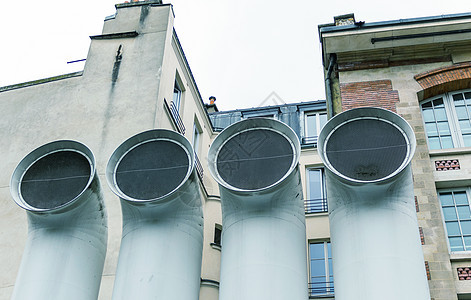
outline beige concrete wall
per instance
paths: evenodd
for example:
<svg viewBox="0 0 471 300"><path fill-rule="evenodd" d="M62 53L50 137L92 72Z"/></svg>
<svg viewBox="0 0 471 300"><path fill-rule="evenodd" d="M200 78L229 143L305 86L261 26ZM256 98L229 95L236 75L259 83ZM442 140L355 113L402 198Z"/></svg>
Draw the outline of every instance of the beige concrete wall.
<svg viewBox="0 0 471 300"><path fill-rule="evenodd" d="M105 21L103 34L114 34L136 30L140 34L134 38L92 39L83 75L52 80L46 83L18 86L0 92L0 101L2 105L2 117L0 121L0 149L2 156L0 164L0 204L3 208L0 214L0 224L8 230L2 230L0 236L0 265L2 269L0 276L0 299L10 299L27 235L26 213L15 205L9 193L9 182L11 174L20 160L32 150L46 143L60 139L72 139L86 144L95 154L107 211L109 231L108 247L99 299L110 299L119 251L122 221L119 200L109 189L104 175L107 162L112 152L126 139L140 132L154 128L175 128L163 104L163 99L171 100L176 71L180 74L185 86L183 119L187 128L186 136L191 142L193 125L195 118L201 124L202 134L200 154L205 155L212 132L201 101L189 76L187 67L179 52L174 49L173 14L170 4L154 7L129 4L128 7L119 7L115 18ZM208 273L216 274L219 269L217 254L209 256ZM206 204L205 213L218 219L218 204ZM122 58L114 84L112 80L119 48ZM211 233L205 233L205 242ZM208 171L204 178L209 182ZM203 187L201 193L205 195Z"/></svg>

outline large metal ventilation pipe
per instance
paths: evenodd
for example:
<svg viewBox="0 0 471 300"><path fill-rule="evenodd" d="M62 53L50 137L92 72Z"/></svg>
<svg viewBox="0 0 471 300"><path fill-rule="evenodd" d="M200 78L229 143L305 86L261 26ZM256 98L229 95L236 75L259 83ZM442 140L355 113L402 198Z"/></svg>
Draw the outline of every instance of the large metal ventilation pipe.
<svg viewBox="0 0 471 300"><path fill-rule="evenodd" d="M195 156L191 145L185 137L173 131L165 130L151 130L133 136L120 145L112 155L108 163L106 174L109 185L113 191L121 200L123 219L123 232L112 299L133 299L198 299L199 295L203 241L203 216L199 185L195 168Z"/></svg>
<svg viewBox="0 0 471 300"><path fill-rule="evenodd" d="M92 152L85 146L77 142L64 140L50 143L36 149L26 156L19 164L12 175L10 189L15 202L27 211L28 225L28 237L12 298L14 300L43 300L59 299L78 300L97 300L104 264L107 241L107 219L100 185L95 168L95 162Z"/></svg>
<svg viewBox="0 0 471 300"><path fill-rule="evenodd" d="M430 299L422 249L420 239L414 199L412 175L410 163L416 147L415 137L412 129L406 121L398 115L390 111L377 108L358 108L341 113L330 120L321 131L318 143L318 151L326 167L326 177L334 275L335 298L339 300L408 299Z"/></svg>
<svg viewBox="0 0 471 300"><path fill-rule="evenodd" d="M222 249L219 300L289 299L298 300L307 298L306 233L301 181L298 164L300 145L296 134L284 123L272 119L256 118L241 121L228 127L217 136L210 148L208 156L210 172L219 184L222 207L223 228L222 235Z"/></svg>

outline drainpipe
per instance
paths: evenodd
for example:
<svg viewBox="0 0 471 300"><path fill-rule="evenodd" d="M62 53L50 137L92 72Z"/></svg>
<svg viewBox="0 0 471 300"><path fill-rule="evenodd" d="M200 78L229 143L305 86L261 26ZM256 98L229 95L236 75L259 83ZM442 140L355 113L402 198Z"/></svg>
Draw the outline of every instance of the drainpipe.
<svg viewBox="0 0 471 300"><path fill-rule="evenodd" d="M336 61L336 54L330 54L329 61L329 63L326 77L325 81L326 89L326 101L327 107L328 119L329 119L334 116L333 107L333 99L331 85L331 77Z"/></svg>
<svg viewBox="0 0 471 300"><path fill-rule="evenodd" d="M222 219L223 225L219 300L291 299L308 299L306 256L306 235L303 196L298 163L300 152L300 145L296 134L284 123L272 119L254 118L238 122L224 129L216 138L210 148L208 156L210 172L219 185L222 207Z"/></svg>
<svg viewBox="0 0 471 300"><path fill-rule="evenodd" d="M335 292L336 300L411 299L430 299L428 285L418 227L413 189L412 173L410 163L414 154L416 143L412 128L402 117L390 111L378 108L358 108L341 113L330 120L321 131L318 143L318 151L326 167L326 178L329 212Z"/></svg>
<svg viewBox="0 0 471 300"><path fill-rule="evenodd" d="M107 243L107 219L99 180L96 173L94 156L86 146L74 141L63 140L50 143L36 149L26 156L19 164L12 175L10 188L12 196L17 204L26 210L28 222L28 237L12 297L15 300L38 300L63 299L72 300L97 299L103 270Z"/></svg>
<svg viewBox="0 0 471 300"><path fill-rule="evenodd" d="M120 198L123 218L123 232L112 299L137 299L141 300L152 299L198 299L199 295L203 241L203 214L198 179L195 168L195 156L191 145L185 137L173 131L167 130L150 130L133 136L120 145L113 153L108 163L106 174L108 183L113 192Z"/></svg>

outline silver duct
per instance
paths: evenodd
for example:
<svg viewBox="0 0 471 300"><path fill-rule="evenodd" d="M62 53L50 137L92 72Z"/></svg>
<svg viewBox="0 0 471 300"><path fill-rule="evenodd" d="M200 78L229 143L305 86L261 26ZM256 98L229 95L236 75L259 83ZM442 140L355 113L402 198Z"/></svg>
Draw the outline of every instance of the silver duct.
<svg viewBox="0 0 471 300"><path fill-rule="evenodd" d="M151 130L133 136L120 145L112 155L108 163L106 174L109 186L121 200L123 219L123 232L112 299L141 299L198 299L199 295L203 241L203 216L199 185L194 165L195 161L194 152L191 145L185 137L173 131L165 130Z"/></svg>
<svg viewBox="0 0 471 300"><path fill-rule="evenodd" d="M339 300L408 299L430 299L422 249L420 239L414 199L412 176L410 163L416 147L415 137L412 129L406 121L398 115L390 111L377 108L358 108L341 113L330 120L321 131L318 143L318 151L326 167L326 178L334 275L335 298Z"/></svg>
<svg viewBox="0 0 471 300"><path fill-rule="evenodd" d="M300 146L298 138L291 128L281 122L271 119L258 118L244 120L228 127L217 136L210 148L208 156L210 172L219 184L222 207L223 228L222 235L222 249L219 300L289 299L307 299L306 234L302 189L298 163L300 152Z"/></svg>
<svg viewBox="0 0 471 300"><path fill-rule="evenodd" d="M86 146L77 142L64 140L50 143L36 149L26 156L19 164L12 175L10 189L15 202L27 211L28 225L28 237L12 298L14 300L42 300L61 299L76 300L97 300L104 264L107 241L107 219L99 180L96 174L94 156Z"/></svg>

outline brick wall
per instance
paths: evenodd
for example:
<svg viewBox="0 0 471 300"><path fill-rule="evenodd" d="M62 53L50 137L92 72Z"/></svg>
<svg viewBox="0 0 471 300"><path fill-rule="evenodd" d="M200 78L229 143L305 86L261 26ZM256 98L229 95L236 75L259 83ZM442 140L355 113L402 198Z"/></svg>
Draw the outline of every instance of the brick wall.
<svg viewBox="0 0 471 300"><path fill-rule="evenodd" d="M399 100L398 92L392 89L392 82L389 80L379 80L377 81L372 81L348 83L344 83L340 84L340 88L342 103L342 110L345 111L353 108L370 106L371 107L378 107L390 110L396 113L396 104Z"/></svg>
<svg viewBox="0 0 471 300"><path fill-rule="evenodd" d="M432 70L419 74L415 75L414 78L422 88L424 92L424 99L450 91L471 88L471 62L466 62Z"/></svg>

